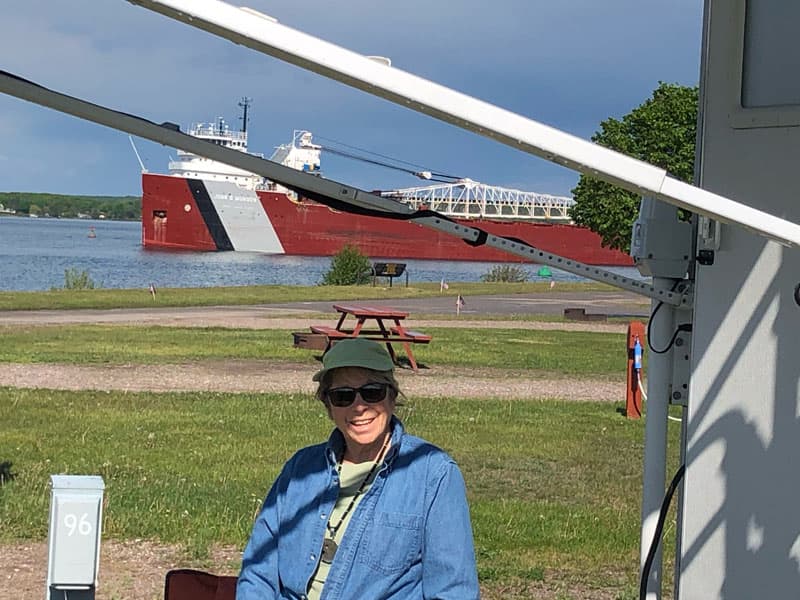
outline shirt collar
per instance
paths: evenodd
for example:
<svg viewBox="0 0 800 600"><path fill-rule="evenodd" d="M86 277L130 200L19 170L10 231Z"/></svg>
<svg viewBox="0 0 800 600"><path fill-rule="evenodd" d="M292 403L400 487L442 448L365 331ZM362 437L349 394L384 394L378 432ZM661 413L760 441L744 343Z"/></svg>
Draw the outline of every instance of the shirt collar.
<svg viewBox="0 0 800 600"><path fill-rule="evenodd" d="M343 434L335 427L329 437L326 447L326 454L329 466L335 468L338 463L340 457L343 455L345 443ZM402 423L399 418L393 415L390 422L391 432L391 439L390 446L383 461L389 465L394 459L399 451L401 441L405 431Z"/></svg>

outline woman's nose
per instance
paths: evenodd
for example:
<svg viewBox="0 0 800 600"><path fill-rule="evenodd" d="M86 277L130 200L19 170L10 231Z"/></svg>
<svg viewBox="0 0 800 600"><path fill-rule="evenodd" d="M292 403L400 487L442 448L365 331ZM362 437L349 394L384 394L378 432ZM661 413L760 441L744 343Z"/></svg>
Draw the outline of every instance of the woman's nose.
<svg viewBox="0 0 800 600"><path fill-rule="evenodd" d="M361 395L360 391L356 391L356 393L352 407L361 409L366 408L367 404L363 399Z"/></svg>

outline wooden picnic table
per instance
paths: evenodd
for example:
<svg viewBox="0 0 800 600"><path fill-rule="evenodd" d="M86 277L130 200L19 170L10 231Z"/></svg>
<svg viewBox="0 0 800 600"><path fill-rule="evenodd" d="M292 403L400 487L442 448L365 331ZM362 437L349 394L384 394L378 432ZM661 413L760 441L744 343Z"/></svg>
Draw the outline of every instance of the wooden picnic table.
<svg viewBox="0 0 800 600"><path fill-rule="evenodd" d="M418 365L411 349L411 344L420 343L428 344L432 337L420 332L407 329L403 322L408 317L408 313L390 308L357 304L336 304L332 306L339 314L339 319L335 327L313 324L310 328L313 333L327 335L326 351L337 341L349 338L363 337L386 343L387 349L393 361L397 364L397 356L391 343L402 343L410 364L414 372L418 372Z"/></svg>

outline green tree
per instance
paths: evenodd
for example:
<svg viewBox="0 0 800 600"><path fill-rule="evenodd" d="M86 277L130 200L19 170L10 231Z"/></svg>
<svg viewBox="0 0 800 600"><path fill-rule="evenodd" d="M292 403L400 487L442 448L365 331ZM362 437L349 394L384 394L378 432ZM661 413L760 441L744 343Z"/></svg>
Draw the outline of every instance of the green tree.
<svg viewBox="0 0 800 600"><path fill-rule="evenodd" d="M673 177L691 183L693 179L698 101L698 88L661 82L651 97L620 120L609 118L601 123L601 129L592 136L592 141L663 168ZM613 185L582 174L578 183L572 191L575 201L569 215L575 222L600 234L603 245L629 252L632 224L638 214L640 196Z"/></svg>
<svg viewBox="0 0 800 600"><path fill-rule="evenodd" d="M121 220L139 220L141 216L141 199L137 197L74 196L43 193L27 193L23 195L17 192L0 192L0 203L20 213L29 213L32 205L39 216L64 217L75 217L79 213L91 215L96 218L103 214L106 218Z"/></svg>
<svg viewBox="0 0 800 600"><path fill-rule="evenodd" d="M352 285L365 284L370 281L371 273L371 266L369 258L362 254L355 246L350 245L346 245L332 258L330 269L324 276L322 281L322 285Z"/></svg>
<svg viewBox="0 0 800 600"><path fill-rule="evenodd" d="M528 275L524 268L518 265L496 265L480 277L481 281L486 282L513 282L518 283L527 281Z"/></svg>

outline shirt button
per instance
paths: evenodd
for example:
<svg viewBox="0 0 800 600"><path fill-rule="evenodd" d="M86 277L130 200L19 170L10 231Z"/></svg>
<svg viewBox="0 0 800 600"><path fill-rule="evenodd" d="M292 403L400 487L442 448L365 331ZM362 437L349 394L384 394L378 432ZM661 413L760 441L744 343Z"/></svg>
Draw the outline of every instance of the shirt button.
<svg viewBox="0 0 800 600"><path fill-rule="evenodd" d="M325 520L326 519L326 515L327 514L323 513L319 515L321 520Z"/></svg>
<svg viewBox="0 0 800 600"><path fill-rule="evenodd" d="M310 555L310 560L313 561L317 560L316 559L315 555L313 554Z"/></svg>

